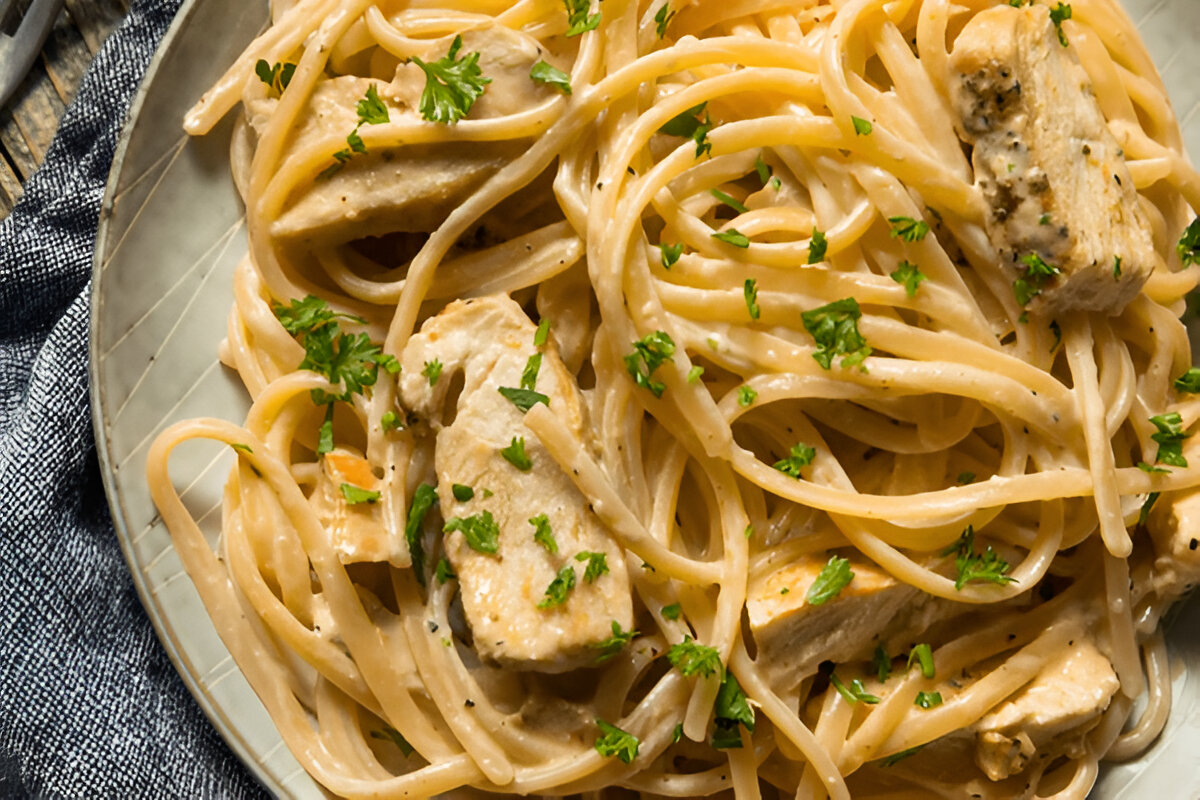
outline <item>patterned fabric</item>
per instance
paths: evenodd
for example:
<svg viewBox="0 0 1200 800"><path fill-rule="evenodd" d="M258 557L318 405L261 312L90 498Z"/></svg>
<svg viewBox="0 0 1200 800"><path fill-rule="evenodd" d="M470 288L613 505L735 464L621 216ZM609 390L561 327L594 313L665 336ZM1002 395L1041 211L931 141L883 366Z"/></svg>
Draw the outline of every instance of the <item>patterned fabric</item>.
<svg viewBox="0 0 1200 800"><path fill-rule="evenodd" d="M29 180L24 197L0 228L0 798L248 798L265 794L219 737L186 690L163 651L139 602L113 530L97 465L88 398L88 324L91 263L100 206L117 140L129 105L154 50L180 5L179 0L135 0L127 20L108 40L90 68L40 171Z"/></svg>

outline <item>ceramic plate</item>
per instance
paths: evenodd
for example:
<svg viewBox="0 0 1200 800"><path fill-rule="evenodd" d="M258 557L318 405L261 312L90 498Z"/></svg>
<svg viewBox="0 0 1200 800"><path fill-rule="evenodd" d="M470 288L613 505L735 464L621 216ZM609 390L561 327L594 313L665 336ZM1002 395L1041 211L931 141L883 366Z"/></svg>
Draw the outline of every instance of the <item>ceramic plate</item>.
<svg viewBox="0 0 1200 800"><path fill-rule="evenodd" d="M166 650L193 695L232 748L271 792L280 797L317 798L324 796L283 745L265 711L218 638L152 504L144 478L145 453L157 432L174 421L200 415L242 420L249 404L239 382L215 358L232 301L231 274L247 247L240 206L228 169L229 120L205 138L190 139L180 131L183 113L238 55L266 20L266 0L188 0L151 65L116 156L105 199L95 257L91 350L92 402L97 441L115 526L136 586ZM1143 760L1106 769L1093 797L1109 800L1154 797L1200 797L1200 639L1185 632L1200 630L1200 602L1193 602L1176 621L1170 641L1176 671L1175 706L1165 735ZM1190 152L1200 154L1200 3L1195 0L1124 0L1155 56L1185 130ZM175 453L172 477L212 542L219 532L219 496L232 459L227 448L191 444Z"/></svg>

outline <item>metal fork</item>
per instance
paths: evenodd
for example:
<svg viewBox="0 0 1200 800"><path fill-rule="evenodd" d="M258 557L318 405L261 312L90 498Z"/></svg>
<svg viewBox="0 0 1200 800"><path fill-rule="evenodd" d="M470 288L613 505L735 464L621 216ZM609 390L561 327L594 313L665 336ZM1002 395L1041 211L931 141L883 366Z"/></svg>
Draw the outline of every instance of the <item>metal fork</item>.
<svg viewBox="0 0 1200 800"><path fill-rule="evenodd" d="M63 0L32 0L13 36L0 33L0 107L4 106L30 70L46 39L63 4ZM0 0L0 23L7 17L14 0Z"/></svg>

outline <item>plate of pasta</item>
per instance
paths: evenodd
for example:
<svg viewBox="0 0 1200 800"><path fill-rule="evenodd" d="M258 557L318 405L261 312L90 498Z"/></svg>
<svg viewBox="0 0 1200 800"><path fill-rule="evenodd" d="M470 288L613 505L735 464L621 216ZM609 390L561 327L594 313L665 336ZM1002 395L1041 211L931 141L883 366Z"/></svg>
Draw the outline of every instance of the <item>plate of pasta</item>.
<svg viewBox="0 0 1200 800"><path fill-rule="evenodd" d="M112 171L96 255L91 359L97 437L115 524L143 602L182 678L228 743L277 797L352 797L1117 798L1200 795L1199 609L1185 599L1200 576L1200 377L1188 333L1200 265L1197 88L1200 7L1185 0L733 0L373 2L368 0L188 1L155 58Z"/></svg>

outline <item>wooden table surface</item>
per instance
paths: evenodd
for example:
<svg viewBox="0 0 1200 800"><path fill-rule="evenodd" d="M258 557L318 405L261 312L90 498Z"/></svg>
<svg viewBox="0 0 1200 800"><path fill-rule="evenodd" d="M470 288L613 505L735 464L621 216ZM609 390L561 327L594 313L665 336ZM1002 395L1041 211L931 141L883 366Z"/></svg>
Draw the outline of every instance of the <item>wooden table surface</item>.
<svg viewBox="0 0 1200 800"><path fill-rule="evenodd" d="M123 18L128 9L128 0L65 0L65 4L37 62L4 108L0 109L0 219L6 217L23 192L23 184L42 161L56 130L60 119L75 93L89 64L107 36ZM0 20L1 30L12 33L29 0L17 0L8 20Z"/></svg>

